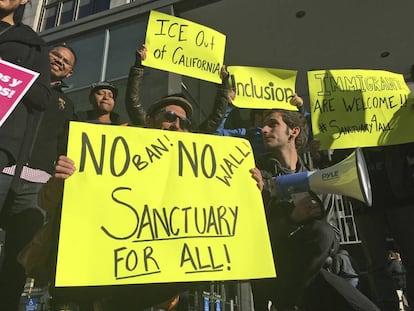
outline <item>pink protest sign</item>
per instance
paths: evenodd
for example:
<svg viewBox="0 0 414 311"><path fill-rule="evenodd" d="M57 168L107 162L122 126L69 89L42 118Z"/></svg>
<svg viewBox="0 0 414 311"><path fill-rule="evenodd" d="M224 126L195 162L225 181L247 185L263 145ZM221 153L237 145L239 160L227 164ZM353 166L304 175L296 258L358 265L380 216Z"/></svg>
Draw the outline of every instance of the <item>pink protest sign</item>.
<svg viewBox="0 0 414 311"><path fill-rule="evenodd" d="M37 78L40 74L25 68L0 59L0 126L4 123L7 118L12 112L13 110L27 91Z"/></svg>

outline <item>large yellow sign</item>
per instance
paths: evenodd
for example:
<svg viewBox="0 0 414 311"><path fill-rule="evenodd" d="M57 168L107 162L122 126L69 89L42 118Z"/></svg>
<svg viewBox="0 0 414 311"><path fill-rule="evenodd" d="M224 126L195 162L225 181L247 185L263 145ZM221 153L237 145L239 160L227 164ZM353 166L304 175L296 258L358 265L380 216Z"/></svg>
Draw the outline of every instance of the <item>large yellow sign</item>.
<svg viewBox="0 0 414 311"><path fill-rule="evenodd" d="M146 46L148 50L147 57L143 64L147 66L180 74L200 79L217 83L221 83L220 72L224 59L225 46L226 36L210 28L173 16L155 11L151 11L146 34Z"/></svg>
<svg viewBox="0 0 414 311"><path fill-rule="evenodd" d="M230 74L231 87L235 89L236 95L233 104L240 108L270 109L277 108L289 110L298 110L297 107L290 104L291 95L295 93L295 84L297 71L281 69L255 67L237 66L228 66L228 70Z"/></svg>
<svg viewBox="0 0 414 311"><path fill-rule="evenodd" d="M413 128L414 120L413 99L402 75L378 70L323 70L308 72L308 76L313 133L315 138L321 142L321 149L334 149L388 145L405 143L414 141L414 133Z"/></svg>
<svg viewBox="0 0 414 311"><path fill-rule="evenodd" d="M76 162L77 172L66 181L63 202L57 263L56 286L85 286L244 279L275 277L275 272L261 195L249 171L255 165L251 147L246 139L128 127L101 125L71 122L68 155Z"/></svg>

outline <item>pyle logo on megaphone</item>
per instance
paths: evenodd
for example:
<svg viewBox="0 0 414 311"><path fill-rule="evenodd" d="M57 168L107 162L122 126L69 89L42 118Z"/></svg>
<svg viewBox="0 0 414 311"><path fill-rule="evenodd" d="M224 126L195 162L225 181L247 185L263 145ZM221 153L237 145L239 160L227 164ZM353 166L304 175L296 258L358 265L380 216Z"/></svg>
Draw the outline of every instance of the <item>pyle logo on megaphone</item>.
<svg viewBox="0 0 414 311"><path fill-rule="evenodd" d="M339 178L339 171L338 170L334 171L325 173L322 173L322 180L330 180L334 179Z"/></svg>
<svg viewBox="0 0 414 311"><path fill-rule="evenodd" d="M328 194L326 193L339 194L353 198L363 202L369 206L372 204L372 196L371 187L365 161L361 149L357 148L352 154L342 161L330 167L320 170L291 174L279 176L274 178L276 186L277 195L282 198L290 198L292 193L306 192L311 191L317 194Z"/></svg>

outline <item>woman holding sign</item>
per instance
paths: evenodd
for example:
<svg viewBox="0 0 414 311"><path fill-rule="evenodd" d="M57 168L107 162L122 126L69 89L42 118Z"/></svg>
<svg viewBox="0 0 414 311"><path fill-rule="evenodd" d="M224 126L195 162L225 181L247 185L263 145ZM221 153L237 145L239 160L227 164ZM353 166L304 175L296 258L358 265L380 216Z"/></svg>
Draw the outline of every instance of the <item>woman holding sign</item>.
<svg viewBox="0 0 414 311"><path fill-rule="evenodd" d="M25 189L22 185L22 179L26 177L22 172L22 167L28 160L41 118L41 111L45 110L50 101L51 96L50 87L50 67L48 53L45 43L30 27L21 23L25 6L28 0L9 0L0 2L0 55L1 60L0 81L0 101L3 105L5 100L14 100L13 96L17 96L13 103L18 103L12 112L4 105L0 106L0 119L2 123L0 129L0 225L6 229L12 226L5 217L20 211L6 209L5 204L6 197L12 201L16 195L32 195L32 193L25 193ZM2 310L17 310L21 291L21 279L16 279L11 282L7 281L3 269L0 273L0 298ZM30 240L43 221L42 215L38 212L39 215L30 219L30 230L25 230L24 234L19 231L19 235L11 238L21 241L23 245ZM37 79L28 90L19 102L19 97L24 91L18 87L28 81L20 76L27 68L40 74ZM28 200L20 202L22 207L29 208ZM18 265L17 262L12 262L13 267Z"/></svg>

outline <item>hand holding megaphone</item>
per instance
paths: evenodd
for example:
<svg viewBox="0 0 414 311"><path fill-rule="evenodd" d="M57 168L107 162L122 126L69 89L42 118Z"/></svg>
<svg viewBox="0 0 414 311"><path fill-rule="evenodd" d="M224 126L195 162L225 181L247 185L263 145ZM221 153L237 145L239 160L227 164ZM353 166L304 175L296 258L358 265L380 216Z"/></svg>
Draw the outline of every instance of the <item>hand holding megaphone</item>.
<svg viewBox="0 0 414 311"><path fill-rule="evenodd" d="M314 194L307 192L302 192L298 193L291 194L292 198L294 207L290 215L291 220L296 223L301 223L305 222L310 219L320 218L324 215L323 209L323 205L320 199Z"/></svg>
<svg viewBox="0 0 414 311"><path fill-rule="evenodd" d="M320 170L311 171L285 175L274 177L277 196L287 198L293 196L291 194L311 191L317 194L329 193L338 194L354 198L363 202L369 206L372 204L372 195L370 181L363 154L360 148L357 148L352 154L342 161L330 167Z"/></svg>

